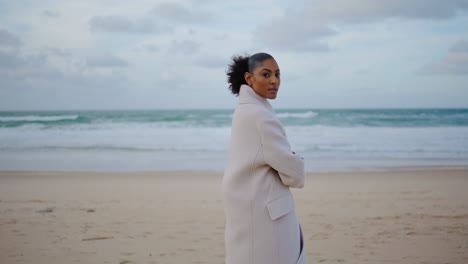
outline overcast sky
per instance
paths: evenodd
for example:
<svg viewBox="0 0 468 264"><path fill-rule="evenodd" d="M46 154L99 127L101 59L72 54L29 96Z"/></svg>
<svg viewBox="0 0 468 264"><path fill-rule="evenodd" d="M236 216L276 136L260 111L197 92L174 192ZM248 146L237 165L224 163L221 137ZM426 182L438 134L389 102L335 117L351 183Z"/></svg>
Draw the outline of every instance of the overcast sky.
<svg viewBox="0 0 468 264"><path fill-rule="evenodd" d="M281 69L282 81L278 98L272 103L277 108L376 108L399 107L468 107L468 0L326 0L280 1L254 0L226 1L204 0L159 1L87 0L66 1L52 0L0 0L0 110L87 109L233 108L238 100L228 92L225 72L231 57L263 51L274 55Z"/></svg>

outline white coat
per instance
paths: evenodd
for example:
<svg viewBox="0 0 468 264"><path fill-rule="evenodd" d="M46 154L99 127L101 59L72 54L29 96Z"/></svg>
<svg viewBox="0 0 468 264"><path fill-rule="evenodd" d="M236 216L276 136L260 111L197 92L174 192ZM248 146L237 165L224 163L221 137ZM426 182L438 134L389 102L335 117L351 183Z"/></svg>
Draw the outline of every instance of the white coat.
<svg viewBox="0 0 468 264"><path fill-rule="evenodd" d="M292 151L284 130L268 100L259 95L249 85L242 85L240 89L238 104L232 119L232 129L228 164L224 174L222 184L223 202L226 220L225 236L226 264L307 264L306 252L301 248L302 240L302 232L296 215L294 202L290 187L303 188L305 175L303 159Z"/></svg>

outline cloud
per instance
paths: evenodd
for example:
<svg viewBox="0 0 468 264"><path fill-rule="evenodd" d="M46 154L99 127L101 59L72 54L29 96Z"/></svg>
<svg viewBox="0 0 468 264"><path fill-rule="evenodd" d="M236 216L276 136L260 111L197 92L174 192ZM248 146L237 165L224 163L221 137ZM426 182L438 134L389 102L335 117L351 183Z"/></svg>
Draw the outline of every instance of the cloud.
<svg viewBox="0 0 468 264"><path fill-rule="evenodd" d="M92 57L88 57L86 61L87 66L91 67L100 68L109 68L124 67L128 67L129 63L125 60L116 56L108 54L105 54L101 55Z"/></svg>
<svg viewBox="0 0 468 264"><path fill-rule="evenodd" d="M0 69L11 69L16 68L26 63L26 61L18 56L16 52L9 52L1 51L0 49Z"/></svg>
<svg viewBox="0 0 468 264"><path fill-rule="evenodd" d="M164 32L168 31L170 29L166 26L162 26L156 25L155 21L146 18L138 19L133 21L123 16L113 15L108 16L95 16L90 19L89 24L92 32L122 33L147 34L152 34Z"/></svg>
<svg viewBox="0 0 468 264"><path fill-rule="evenodd" d="M7 52L0 50L0 78L1 82L0 89L0 104L2 109L39 109L89 107L96 107L103 103L109 105L119 100L123 100L125 91L128 87L128 82L125 72L119 71L107 71L105 72L91 68L83 67L65 68L60 64L54 64L55 60L51 60L47 50L39 53L24 54L20 48ZM112 100L102 100L102 98L107 98L110 90L114 93ZM62 58L70 63L72 59L67 56Z"/></svg>
<svg viewBox="0 0 468 264"><path fill-rule="evenodd" d="M330 74L331 70L331 68L329 67L315 67L317 68L313 68L309 71L307 71L311 74L315 75L322 76Z"/></svg>
<svg viewBox="0 0 468 264"><path fill-rule="evenodd" d="M2 79L2 88L23 87L25 82L30 81L27 85L34 84L35 81L49 80L50 81L61 81L65 70L63 66L67 64L59 64L63 67L57 67L50 64L50 57L53 56L64 58L71 56L71 53L64 54L64 50L53 48L47 48L37 53L26 54L20 49L16 49L5 51L0 50L0 79Z"/></svg>
<svg viewBox="0 0 468 264"><path fill-rule="evenodd" d="M167 2L165 3L161 3L160 5L153 9L153 13L155 14L157 18L162 18L170 21L189 24L194 23L204 23L212 21L212 14L205 12L196 10L192 8L187 8L177 3L171 3Z"/></svg>
<svg viewBox="0 0 468 264"><path fill-rule="evenodd" d="M0 77L2 80L2 84L0 88L0 104L2 109L23 109L69 109L105 107L111 108L129 98L125 91L128 87L127 77L120 72L112 72L106 75L98 74L94 72L64 72L55 67L44 65L43 67L39 67L27 69L23 69L9 73L5 73L0 70ZM112 97L109 101L109 95L112 91Z"/></svg>
<svg viewBox="0 0 468 264"><path fill-rule="evenodd" d="M213 16L209 13L198 10L195 8L188 8L178 3L165 2L150 10L148 13L132 18L121 15L94 16L88 21L91 31L96 32L116 33L147 34L157 34L172 31L177 24L186 24L191 26L195 24L204 23L212 21Z"/></svg>
<svg viewBox="0 0 468 264"><path fill-rule="evenodd" d="M34 67L41 66L47 60L46 56L42 54L34 55L30 55L26 56L21 54L16 50L12 51L0 51L0 69L12 70L16 70L22 67Z"/></svg>
<svg viewBox="0 0 468 264"><path fill-rule="evenodd" d="M48 48L44 48L44 53L48 55L56 56L61 57L67 57L71 56L71 54L70 50L66 49L57 48L53 47L46 47Z"/></svg>
<svg viewBox="0 0 468 264"><path fill-rule="evenodd" d="M335 32L326 25L316 24L305 24L301 21L288 18L274 19L267 24L260 25L255 31L254 34L255 38L263 44L268 46L270 48L274 48L280 50L288 50L298 52L306 52L310 51L319 52L325 52L330 50L327 44L321 41L323 37L335 34Z"/></svg>
<svg viewBox="0 0 468 264"><path fill-rule="evenodd" d="M464 53L468 52L468 41L466 40L460 40L453 44L449 51L452 52L458 53L459 52Z"/></svg>
<svg viewBox="0 0 468 264"><path fill-rule="evenodd" d="M342 24L365 23L378 22L392 18L417 19L433 20L436 19L446 19L454 17L460 13L468 11L468 1L464 0L448 0L444 1L434 0L415 0L411 1L403 0L384 1L366 0L336 0L332 1L310 0L286 10L283 15L258 26L254 32L254 39L270 48L286 51L303 52L307 51L312 52L319 52L330 51L326 39L338 33L331 28L338 28Z"/></svg>
<svg viewBox="0 0 468 264"><path fill-rule="evenodd" d="M10 91L14 93L21 91L29 92L41 84L53 82L61 82L63 79L63 73L55 67L51 67L47 62L48 60L47 55L42 53L29 55L23 55L19 50L7 52L0 51L0 79L3 81L0 89L4 92ZM11 104L6 98L2 103L6 105Z"/></svg>
<svg viewBox="0 0 468 264"><path fill-rule="evenodd" d="M158 44L154 43L143 43L139 45L134 49L134 50L138 52L142 52L140 51L146 52L155 53L159 51L160 51L160 46Z"/></svg>
<svg viewBox="0 0 468 264"><path fill-rule="evenodd" d="M229 58L225 58L211 55L206 55L202 56L199 56L194 60L195 64L205 68L222 68L227 67L227 66L229 62Z"/></svg>
<svg viewBox="0 0 468 264"><path fill-rule="evenodd" d="M366 75L370 73L370 70L365 68L360 68L362 69L358 69L354 71L355 74L364 75Z"/></svg>
<svg viewBox="0 0 468 264"><path fill-rule="evenodd" d="M439 60L426 65L419 71L419 73L431 75L437 74L460 75L468 75L468 41L464 40L460 40L454 43L447 53L443 58Z"/></svg>
<svg viewBox="0 0 468 264"><path fill-rule="evenodd" d="M390 18L425 19L446 19L456 16L459 12L468 11L468 1L464 0L447 0L443 1L437 0L415 0L411 1L403 0L381 1L369 0L340 0L328 1L312 0L306 2L304 6L294 10L289 11L302 19L311 21L334 22L364 22L380 20Z"/></svg>
<svg viewBox="0 0 468 264"><path fill-rule="evenodd" d="M50 10L44 10L42 13L46 16L52 18L56 18L60 17L60 14L57 12Z"/></svg>
<svg viewBox="0 0 468 264"><path fill-rule="evenodd" d="M15 35L8 31L0 28L0 46L15 47L21 45L22 43L19 38L15 36Z"/></svg>
<svg viewBox="0 0 468 264"><path fill-rule="evenodd" d="M326 1L320 0L280 1L273 5L268 0L232 2L210 0L202 4L197 0L168 1L141 1L136 4L125 1L63 1L51 0L45 5L21 4L17 1L8 1L0 27L0 108L104 108L103 101L110 107L118 108L124 106L119 100L127 103L126 107L137 107L142 103L148 107L174 107L205 106L199 103L185 104L171 100L193 90L200 95L211 94L216 87L226 86L224 73L231 55L262 50L274 54L282 67L285 86L291 86L313 99L296 104L294 96L285 97L283 106L307 107L324 101L315 98L344 94L360 87L379 87L382 91L397 86L416 94L427 85L427 77L404 74L417 68L430 77L433 91L444 89L446 101L461 102L468 90L457 88L466 86L468 41L465 28L467 17L467 1L439 0L340 0ZM227 94L216 104L227 107L232 98ZM386 96L375 96L373 102L388 105ZM433 92L434 103L440 98L440 92ZM358 103L368 107L368 102L363 100ZM107 93L117 88L118 93ZM30 98L27 104L22 98ZM304 78L310 75L318 78ZM466 106L466 102L456 104ZM357 105L352 103L342 107Z"/></svg>
<svg viewBox="0 0 468 264"><path fill-rule="evenodd" d="M192 54L198 51L199 47L200 47L200 43L194 41L186 40L181 41L175 40L174 39L171 45L168 50L168 53L177 54Z"/></svg>
<svg viewBox="0 0 468 264"><path fill-rule="evenodd" d="M158 74L155 76L157 77L155 81L157 89L175 88L180 89L184 88L184 84L188 83L188 79L184 76L182 76L175 71L174 70L166 69L168 70L163 70Z"/></svg>

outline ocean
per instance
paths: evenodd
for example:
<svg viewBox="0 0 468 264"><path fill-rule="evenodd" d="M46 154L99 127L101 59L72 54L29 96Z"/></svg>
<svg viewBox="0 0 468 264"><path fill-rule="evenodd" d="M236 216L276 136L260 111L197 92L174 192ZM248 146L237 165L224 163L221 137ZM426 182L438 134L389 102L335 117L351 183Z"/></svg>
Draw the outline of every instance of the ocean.
<svg viewBox="0 0 468 264"><path fill-rule="evenodd" d="M233 109L218 110L142 110L58 111L0 111L0 170L48 170L71 171L143 171L166 170L209 170L222 171L226 165ZM468 109L277 109L277 116L284 126L292 148L305 158L307 171L363 170L399 166L468 165Z"/></svg>

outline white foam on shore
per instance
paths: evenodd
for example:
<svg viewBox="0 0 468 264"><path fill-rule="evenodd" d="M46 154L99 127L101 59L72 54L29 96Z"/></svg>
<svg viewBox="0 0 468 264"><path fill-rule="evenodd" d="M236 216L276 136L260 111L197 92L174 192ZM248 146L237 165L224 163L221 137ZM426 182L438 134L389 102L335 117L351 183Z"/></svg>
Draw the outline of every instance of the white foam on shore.
<svg viewBox="0 0 468 264"><path fill-rule="evenodd" d="M17 121L49 121L68 120L74 120L78 118L80 116L76 115L71 115L51 116L38 116L30 115L28 116L18 116L0 117L0 121L2 122Z"/></svg>
<svg viewBox="0 0 468 264"><path fill-rule="evenodd" d="M278 113L277 116L279 118L309 118L314 117L318 115L319 114L311 111L307 111L309 112L301 113L292 113L288 112L282 113Z"/></svg>

